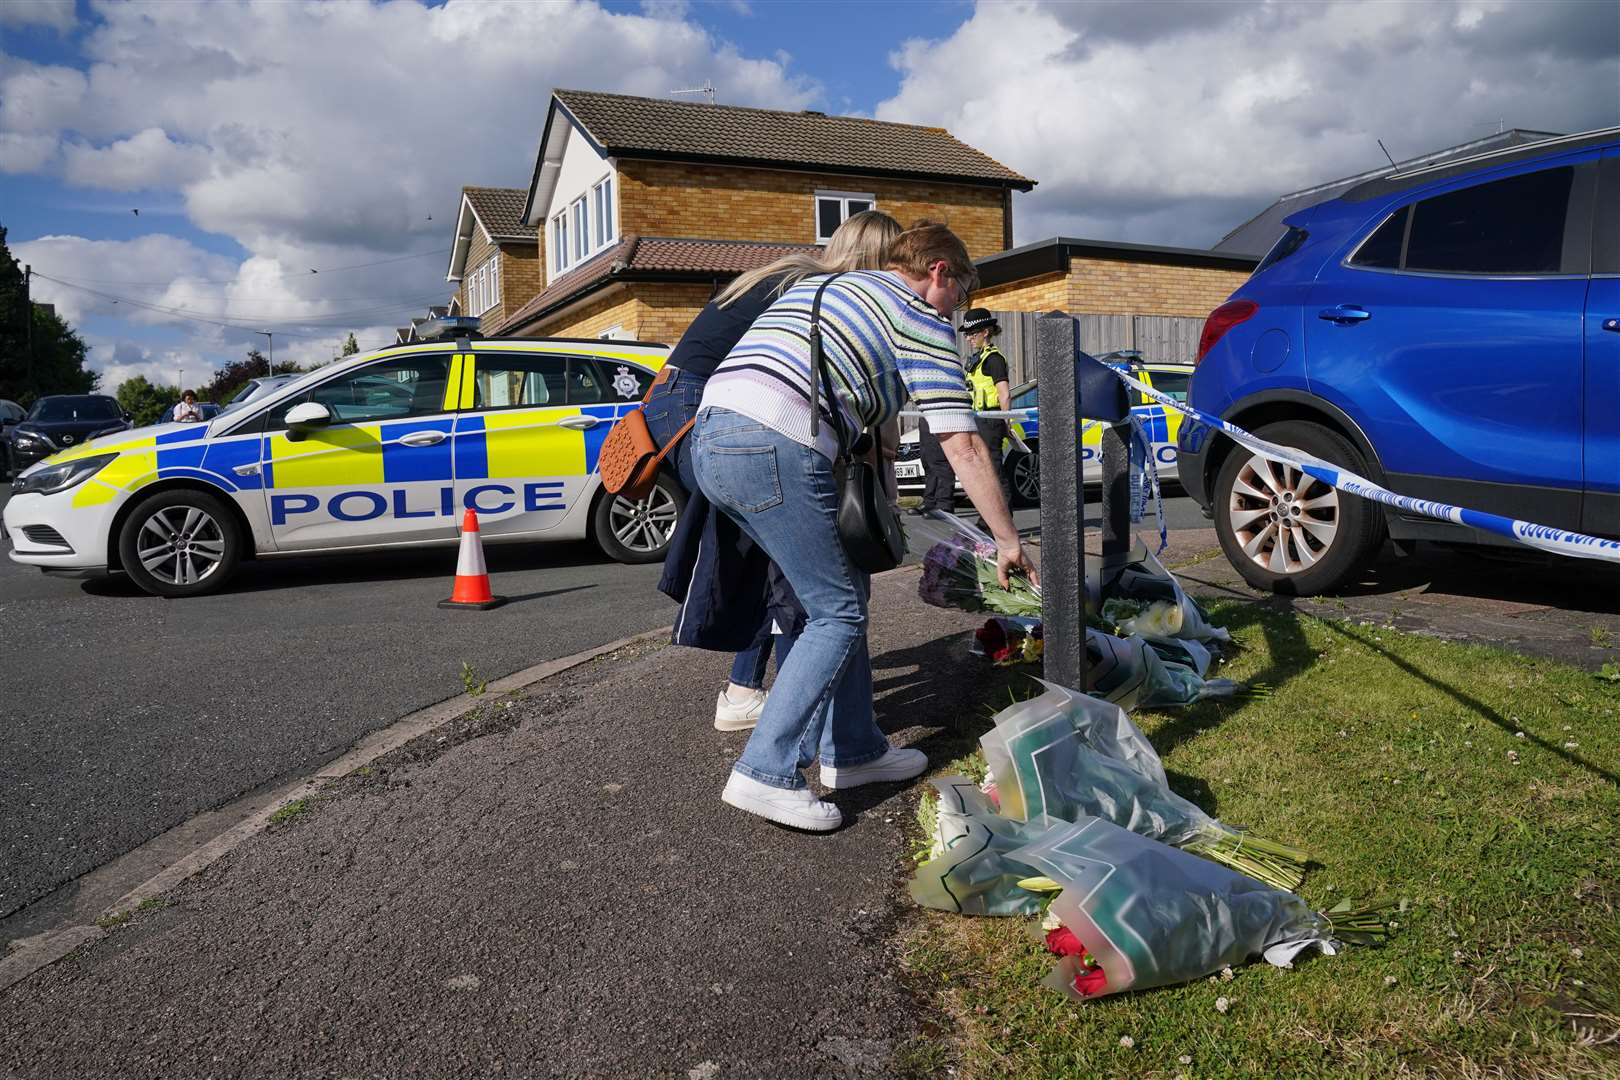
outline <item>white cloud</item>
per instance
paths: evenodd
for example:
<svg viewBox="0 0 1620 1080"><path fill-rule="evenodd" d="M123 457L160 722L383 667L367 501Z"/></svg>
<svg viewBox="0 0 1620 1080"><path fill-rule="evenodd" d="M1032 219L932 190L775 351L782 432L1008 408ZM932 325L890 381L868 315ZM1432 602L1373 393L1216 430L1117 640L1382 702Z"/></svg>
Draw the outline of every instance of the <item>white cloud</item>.
<svg viewBox="0 0 1620 1080"><path fill-rule="evenodd" d="M141 201L183 206L189 226L231 240L246 254L225 258L171 236L120 242L54 236L15 247L59 277L122 279L96 288L149 305L138 308L41 282L69 318L119 316L132 324L122 347L153 325L184 334L204 354L232 360L254 342L251 327L275 327L277 359L323 360L351 329L365 347L392 342L393 329L451 295L443 274L462 185L526 186L552 88L579 87L658 96L715 77L729 102L796 109L814 103L819 89L790 71L786 57L751 58L706 33L680 4L655 3L642 13L611 12L581 0L538 4L452 0L441 6L397 0L384 4L319 2L100 4L82 38L83 68L41 65L0 53L0 172L50 174L75 187L142 191ZM332 271L428 250L437 254L345 272Z"/></svg>
<svg viewBox="0 0 1620 1080"><path fill-rule="evenodd" d="M155 126L101 148L72 142L64 149L64 175L68 182L79 186L105 188L124 191L180 186L205 174L208 168L209 152L203 147L181 145Z"/></svg>
<svg viewBox="0 0 1620 1080"><path fill-rule="evenodd" d="M28 173L43 170L52 160L58 151L58 138L51 134L31 134L12 132L0 132L0 172L11 173Z"/></svg>
<svg viewBox="0 0 1620 1080"><path fill-rule="evenodd" d="M76 23L75 0L5 0L0 6L0 25L40 25L65 33L71 31Z"/></svg>
<svg viewBox="0 0 1620 1080"><path fill-rule="evenodd" d="M1397 157L1414 156L1490 134L1500 117L1509 126L1570 132L1620 122L1620 27L1611 4L1574 3L1368 4L1095 3L1089 4L983 3L948 39L908 41L891 59L903 77L900 90L875 111L880 119L937 124L1040 183L1015 203L1019 244L1057 234L1205 247L1283 193L1376 167L1384 161L1375 141L1381 137Z"/></svg>

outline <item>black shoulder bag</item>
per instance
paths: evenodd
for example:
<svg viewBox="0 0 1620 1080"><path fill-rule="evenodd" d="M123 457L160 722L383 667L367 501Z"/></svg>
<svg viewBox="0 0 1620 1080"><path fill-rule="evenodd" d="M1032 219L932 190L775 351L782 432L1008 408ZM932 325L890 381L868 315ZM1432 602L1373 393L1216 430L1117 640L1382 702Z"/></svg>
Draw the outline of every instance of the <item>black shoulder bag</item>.
<svg viewBox="0 0 1620 1080"><path fill-rule="evenodd" d="M824 386L829 406L829 414L838 437L839 455L833 467L839 488L837 527L842 545L852 564L871 575L899 566L905 551L905 540L897 512L889 500L882 477L873 465L861 456L876 440L877 458L882 461L881 430L865 431L852 440L846 438L842 415L823 349L819 318L823 292L839 275L835 273L819 286L812 303L810 334L811 438L819 433L818 385Z"/></svg>

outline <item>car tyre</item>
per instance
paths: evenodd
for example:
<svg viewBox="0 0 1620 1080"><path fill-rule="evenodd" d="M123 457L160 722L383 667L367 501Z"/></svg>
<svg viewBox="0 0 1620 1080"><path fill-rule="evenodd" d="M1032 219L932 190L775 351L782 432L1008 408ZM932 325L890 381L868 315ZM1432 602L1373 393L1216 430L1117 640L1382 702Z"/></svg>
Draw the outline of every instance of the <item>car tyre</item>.
<svg viewBox="0 0 1620 1080"><path fill-rule="evenodd" d="M242 556L244 539L233 512L221 498L197 489L173 489L152 495L136 504L119 529L118 548L123 569L139 587L150 594L170 598L194 597L216 591L232 576Z"/></svg>
<svg viewBox="0 0 1620 1080"><path fill-rule="evenodd" d="M1216 478L1211 503L1219 541L1229 561L1251 586L1284 595L1309 596L1331 591L1357 575L1382 545L1386 526L1378 505L1341 491L1282 463L1270 462L1239 446L1227 457ZM1320 425L1304 421L1289 421L1263 426L1254 434L1271 443L1291 447L1359 473L1366 468L1352 445L1340 435Z"/></svg>
<svg viewBox="0 0 1620 1080"><path fill-rule="evenodd" d="M603 491L593 511L593 537L600 548L612 559L625 564L641 564L660 561L664 558L687 501L686 493L677 480L667 472L661 472L648 498L635 502Z"/></svg>
<svg viewBox="0 0 1620 1080"><path fill-rule="evenodd" d="M1040 506L1039 467L1038 446L1031 442L1029 454L1016 451L1010 454L1005 464L1009 484L1015 507L1036 507Z"/></svg>

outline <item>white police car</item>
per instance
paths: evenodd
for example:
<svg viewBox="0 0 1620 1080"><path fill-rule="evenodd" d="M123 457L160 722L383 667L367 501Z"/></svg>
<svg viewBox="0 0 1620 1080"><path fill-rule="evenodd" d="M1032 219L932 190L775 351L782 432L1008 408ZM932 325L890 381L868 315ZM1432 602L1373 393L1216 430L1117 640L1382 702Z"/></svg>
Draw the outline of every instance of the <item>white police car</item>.
<svg viewBox="0 0 1620 1080"><path fill-rule="evenodd" d="M147 592L177 598L219 589L242 558L455 543L463 508L476 509L485 542L591 539L619 562L647 562L662 558L685 500L679 485L667 477L639 504L606 495L596 470L599 447L616 418L636 408L667 353L666 346L590 339L448 339L349 358L325 366L202 423L170 424L117 433L58 453L18 476L2 519L14 561L76 576L122 569Z"/></svg>

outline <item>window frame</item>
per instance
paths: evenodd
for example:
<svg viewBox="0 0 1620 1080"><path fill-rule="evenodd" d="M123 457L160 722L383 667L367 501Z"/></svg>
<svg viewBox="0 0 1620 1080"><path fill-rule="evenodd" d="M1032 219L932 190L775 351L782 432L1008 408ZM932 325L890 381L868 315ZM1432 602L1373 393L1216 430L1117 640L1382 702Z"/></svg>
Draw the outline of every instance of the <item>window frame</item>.
<svg viewBox="0 0 1620 1080"><path fill-rule="evenodd" d="M609 173L591 186L589 194L591 202L590 210L596 235L596 242L592 249L593 253L597 250L607 247L617 239L616 220L616 208L614 204L614 175Z"/></svg>
<svg viewBox="0 0 1620 1080"><path fill-rule="evenodd" d="M453 351L441 350L422 353L408 353L380 356L370 362L336 373L332 377L304 387L301 392L270 404L238 426L226 431L222 435L262 434L273 435L289 431L284 422L278 426L271 426L272 415L279 412L283 415L296 405L312 400L315 393L338 382L377 373L377 368L400 362L442 360L445 366L446 387L451 374ZM334 416L329 427L350 426L369 423L398 423L431 416L451 415L460 410L443 408L443 392L441 392L439 407L429 412L365 419L347 419Z"/></svg>
<svg viewBox="0 0 1620 1080"><path fill-rule="evenodd" d="M611 387L612 380L602 358L585 353L515 352L478 353L474 351L474 382L483 371L486 361L492 369L499 369L502 364L512 364L520 360L557 362L562 365L563 400L549 400L543 404L521 403L496 405L467 403L457 411L472 414L520 409L543 409L616 405L638 402L655 374L636 362L621 361L635 373L640 389L635 399L619 399L603 393L591 401L575 400L573 383L570 378L577 365L588 371L599 388Z"/></svg>
<svg viewBox="0 0 1620 1080"><path fill-rule="evenodd" d="M1364 273L1377 273L1452 280L1536 280L1587 276L1588 272L1577 265L1583 260L1590 260L1589 232L1593 215L1593 194L1596 184L1596 161L1589 159L1539 161L1528 167L1501 174L1486 176L1475 175L1441 187L1419 189L1403 201L1390 206L1339 261L1341 268ZM1407 265L1412 231L1419 206L1425 202L1467 190L1563 168L1572 169L1571 185L1561 235L1559 269L1544 271L1486 271L1409 269ZM1403 214L1405 218L1398 267L1361 266L1355 262L1363 247L1394 217Z"/></svg>
<svg viewBox="0 0 1620 1080"><path fill-rule="evenodd" d="M570 258L571 242L569 234L569 211L566 207L552 217L553 234L552 239L554 273L560 274L566 271L572 264Z"/></svg>
<svg viewBox="0 0 1620 1080"><path fill-rule="evenodd" d="M849 203L853 201L868 203L867 209L874 210L879 209L875 194L849 191L827 190L815 190L812 200L812 217L817 243L825 243L831 240L831 233L822 236L820 212L822 202L837 202L839 206L839 226L850 218Z"/></svg>
<svg viewBox="0 0 1620 1080"><path fill-rule="evenodd" d="M594 251L590 235L590 220L591 214L587 196L582 194L570 203L568 210L572 218L576 233L573 244L573 248L576 262L585 262Z"/></svg>

